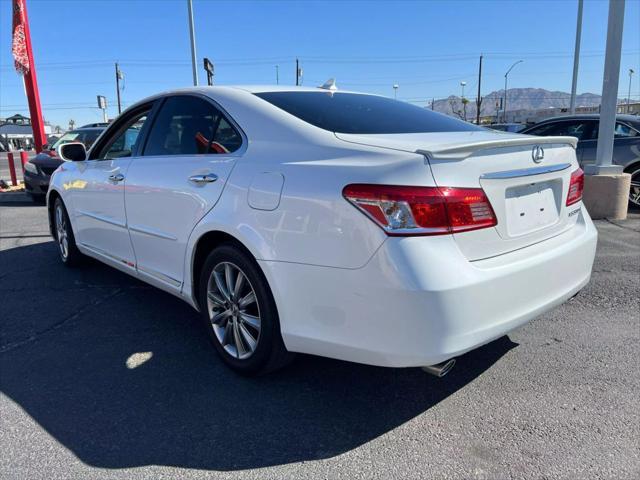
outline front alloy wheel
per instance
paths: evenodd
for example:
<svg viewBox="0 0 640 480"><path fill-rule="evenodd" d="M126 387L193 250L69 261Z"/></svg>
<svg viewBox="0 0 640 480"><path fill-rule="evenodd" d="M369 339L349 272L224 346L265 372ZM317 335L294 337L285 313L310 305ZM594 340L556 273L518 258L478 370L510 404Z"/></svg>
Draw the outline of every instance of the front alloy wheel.
<svg viewBox="0 0 640 480"><path fill-rule="evenodd" d="M76 245L75 239L68 214L63 202L60 198L56 198L53 209L53 221L55 233L55 238L62 262L68 266L75 266L81 263L83 257Z"/></svg>
<svg viewBox="0 0 640 480"><path fill-rule="evenodd" d="M63 262L67 261L69 253L69 244L67 232L67 226L66 217L63 206L61 202L57 202L55 208L55 221L57 241L60 252Z"/></svg>
<svg viewBox="0 0 640 480"><path fill-rule="evenodd" d="M244 273L238 266L230 262L220 262L214 268L209 280L207 288L207 301L209 316L214 333L225 351L235 358L242 360L249 358L255 351L260 338L261 325L260 310L254 289Z"/></svg>

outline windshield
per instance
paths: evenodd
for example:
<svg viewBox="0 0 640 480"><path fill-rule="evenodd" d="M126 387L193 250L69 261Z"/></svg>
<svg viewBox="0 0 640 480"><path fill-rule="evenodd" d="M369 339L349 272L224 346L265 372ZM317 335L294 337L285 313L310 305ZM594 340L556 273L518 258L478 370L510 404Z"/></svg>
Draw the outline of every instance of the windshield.
<svg viewBox="0 0 640 480"><path fill-rule="evenodd" d="M102 132L102 130L94 129L89 130L79 130L71 131L66 133L61 137L51 146L51 150L56 150L60 145L72 142L80 142L84 144L86 149L88 150Z"/></svg>
<svg viewBox="0 0 640 480"><path fill-rule="evenodd" d="M482 130L477 126L408 103L378 96L362 94L329 92L272 92L256 93L255 95L283 110L311 124L323 129L338 133L367 134L383 134L468 131Z"/></svg>

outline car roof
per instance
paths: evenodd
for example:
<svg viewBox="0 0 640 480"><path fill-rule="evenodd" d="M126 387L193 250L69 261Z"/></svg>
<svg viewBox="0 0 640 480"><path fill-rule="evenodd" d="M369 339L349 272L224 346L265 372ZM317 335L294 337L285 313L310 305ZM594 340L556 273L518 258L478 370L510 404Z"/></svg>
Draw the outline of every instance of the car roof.
<svg viewBox="0 0 640 480"><path fill-rule="evenodd" d="M543 123L556 121L563 120L597 120L600 118L600 114L596 113L591 114L587 114L565 115L557 116L548 118L537 123ZM636 122L640 121L639 117L635 115L625 114L617 114L615 119L625 121Z"/></svg>
<svg viewBox="0 0 640 480"><path fill-rule="evenodd" d="M108 127L104 126L98 126L96 127L81 127L71 130L71 132L86 131L102 131L106 129Z"/></svg>

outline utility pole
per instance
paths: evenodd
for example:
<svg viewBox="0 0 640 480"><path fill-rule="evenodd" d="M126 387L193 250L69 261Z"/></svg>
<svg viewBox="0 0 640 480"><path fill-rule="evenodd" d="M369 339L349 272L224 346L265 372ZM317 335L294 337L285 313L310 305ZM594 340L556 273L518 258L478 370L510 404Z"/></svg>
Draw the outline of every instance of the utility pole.
<svg viewBox="0 0 640 480"><path fill-rule="evenodd" d="M198 86L198 78L197 69L196 62L197 64L196 53L196 46L194 25L193 12L192 0L187 0L188 8L188 12L190 33L191 55L192 64L193 82L194 86Z"/></svg>
<svg viewBox="0 0 640 480"><path fill-rule="evenodd" d="M434 111L435 98L432 98L431 106L431 110Z"/></svg>
<svg viewBox="0 0 640 480"><path fill-rule="evenodd" d="M476 124L480 126L480 114L482 101L481 92L482 69L483 56L481 53L479 61L478 83L476 104L477 108L476 119Z"/></svg>
<svg viewBox="0 0 640 480"><path fill-rule="evenodd" d="M299 65L299 61L297 57L296 60L296 86L299 86L300 70Z"/></svg>
<svg viewBox="0 0 640 480"><path fill-rule="evenodd" d="M275 65L276 75L276 84L279 85L279 65Z"/></svg>
<svg viewBox="0 0 640 480"><path fill-rule="evenodd" d="M571 115L575 114L575 107L577 84L579 62L581 38L583 7L583 0L578 0L577 26L576 27L576 36L574 54L572 85L570 101L570 113Z"/></svg>
<svg viewBox="0 0 640 480"><path fill-rule="evenodd" d="M632 77L634 73L635 73L633 69L629 69L629 84L628 88L627 105L627 113L630 114L630 97L632 81Z"/></svg>
<svg viewBox="0 0 640 480"><path fill-rule="evenodd" d="M117 90L117 103L118 113L120 116L121 112L121 106L120 85L120 80L123 79L123 75L119 68L117 61L115 64L116 90Z"/></svg>

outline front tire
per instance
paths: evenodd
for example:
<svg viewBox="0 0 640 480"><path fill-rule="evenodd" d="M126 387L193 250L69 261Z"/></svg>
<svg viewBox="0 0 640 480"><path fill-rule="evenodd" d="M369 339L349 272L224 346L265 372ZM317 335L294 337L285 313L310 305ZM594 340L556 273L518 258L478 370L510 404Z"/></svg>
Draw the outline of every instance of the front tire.
<svg viewBox="0 0 640 480"><path fill-rule="evenodd" d="M279 319L277 309L267 281L254 259L234 244L223 244L212 251L207 258L203 267L199 285L199 296L202 318L210 339L221 358L232 369L242 374L267 373L278 369L289 363L293 355L287 352L281 337Z"/></svg>
<svg viewBox="0 0 640 480"><path fill-rule="evenodd" d="M60 256L61 260L66 266L73 267L80 264L83 256L76 246L75 239L68 214L63 202L60 198L56 198L54 205L54 214L55 238Z"/></svg>

